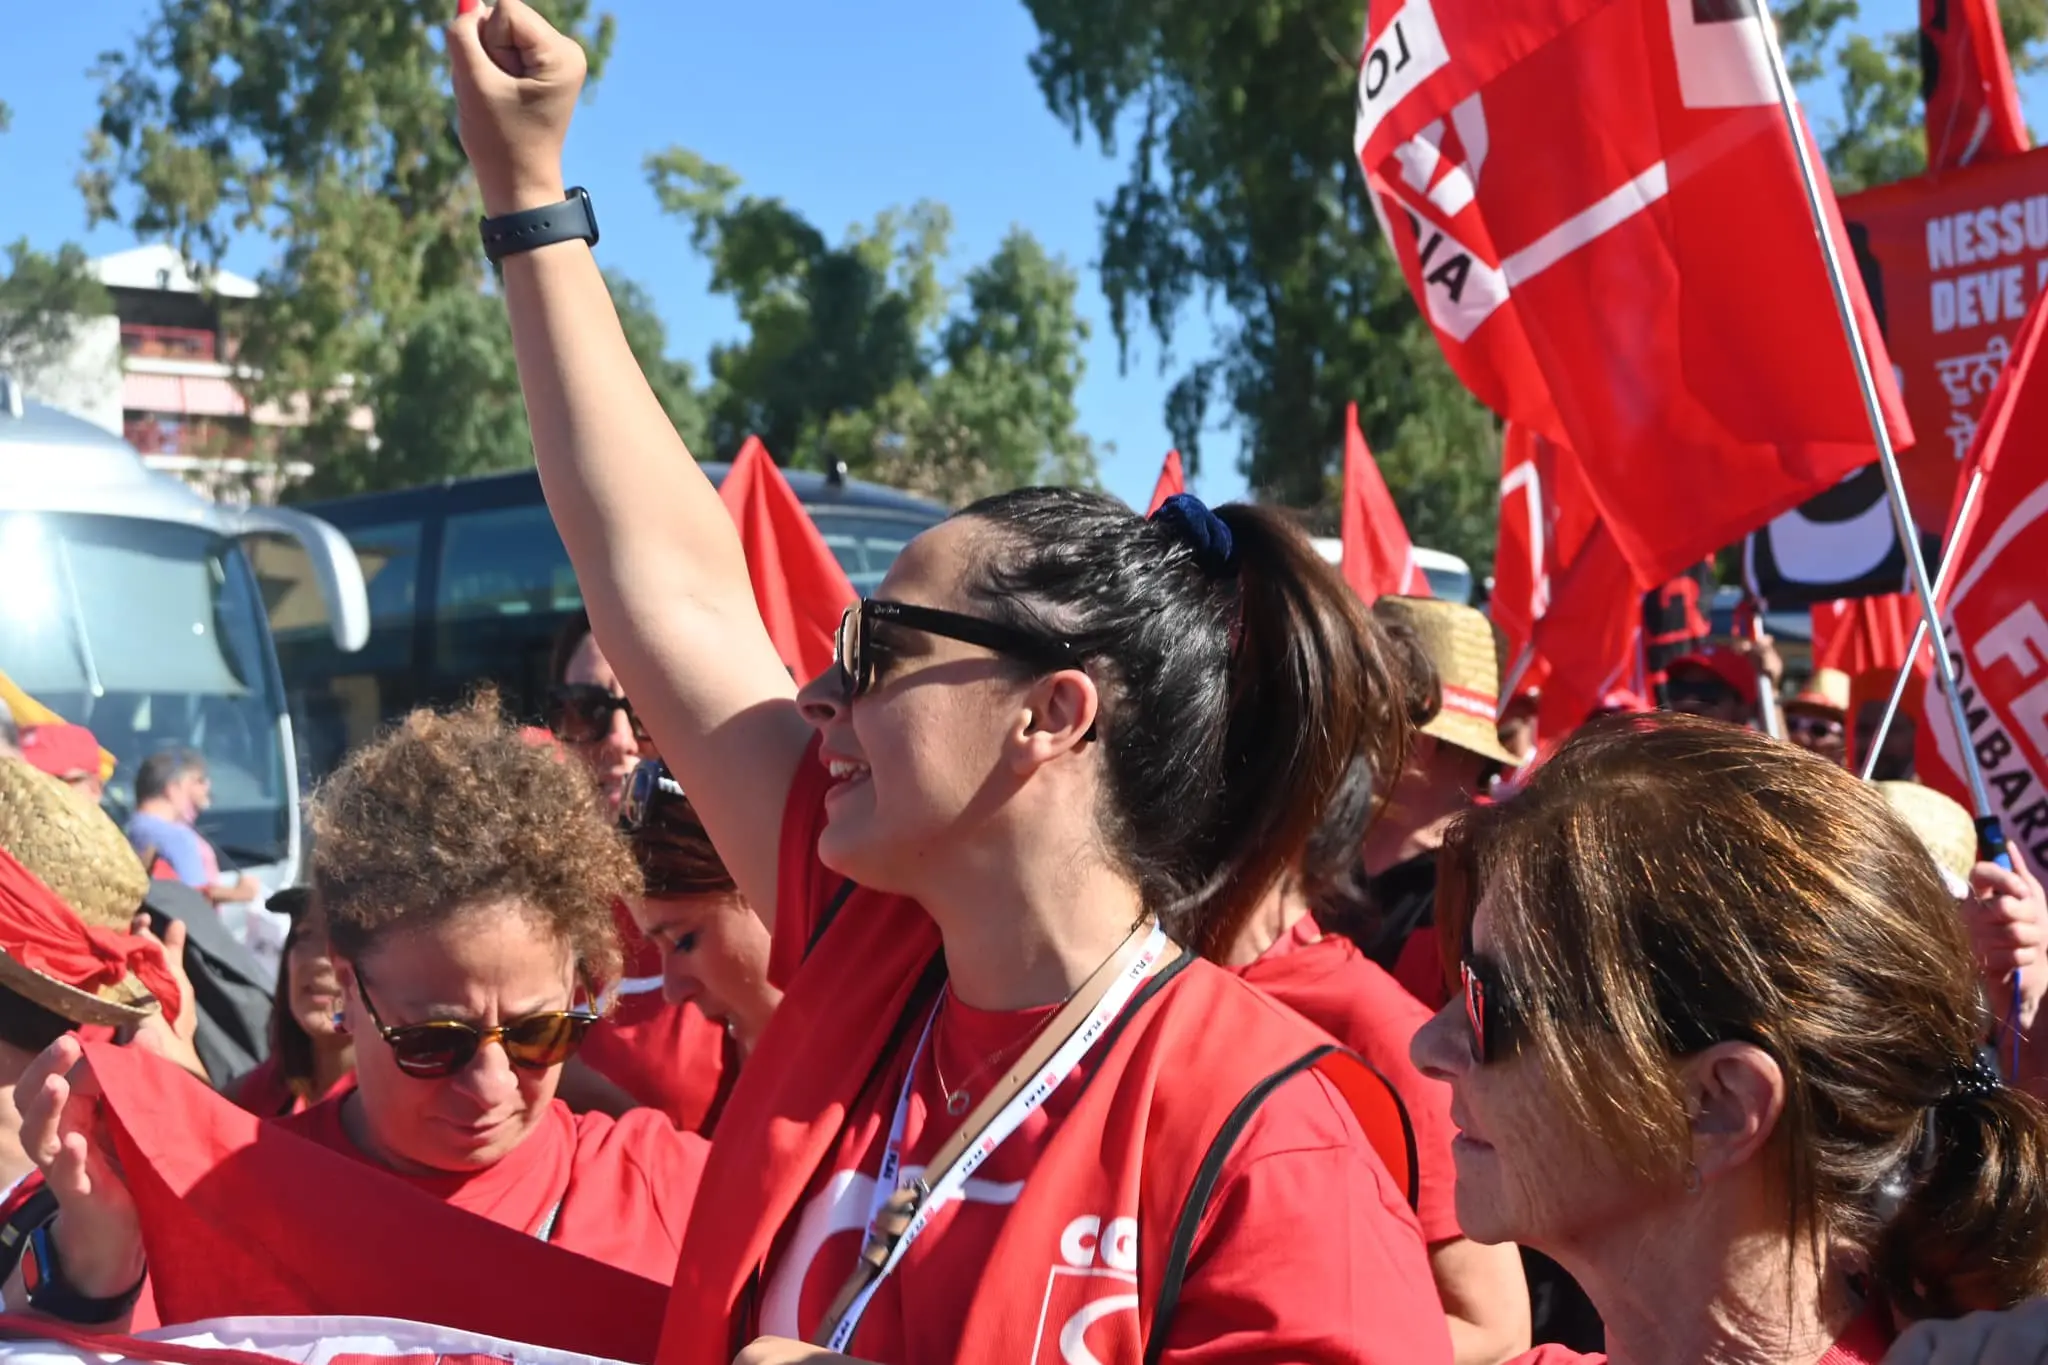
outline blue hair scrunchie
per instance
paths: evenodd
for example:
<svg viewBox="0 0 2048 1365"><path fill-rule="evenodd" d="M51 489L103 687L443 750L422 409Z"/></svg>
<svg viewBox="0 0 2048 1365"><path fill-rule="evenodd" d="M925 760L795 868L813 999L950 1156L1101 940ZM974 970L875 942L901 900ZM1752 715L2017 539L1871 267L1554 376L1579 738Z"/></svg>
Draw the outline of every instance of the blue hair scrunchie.
<svg viewBox="0 0 2048 1365"><path fill-rule="evenodd" d="M1151 515L1150 520L1161 523L1189 546L1199 567L1213 578L1233 573L1237 567L1237 555L1233 536L1228 526L1207 505L1194 495L1182 492L1167 498Z"/></svg>

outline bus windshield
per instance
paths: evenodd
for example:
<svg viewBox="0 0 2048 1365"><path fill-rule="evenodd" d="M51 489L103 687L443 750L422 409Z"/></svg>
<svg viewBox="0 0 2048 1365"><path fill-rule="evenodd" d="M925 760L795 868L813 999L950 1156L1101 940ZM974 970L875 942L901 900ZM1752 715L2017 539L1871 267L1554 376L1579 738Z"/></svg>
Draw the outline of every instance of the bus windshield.
<svg viewBox="0 0 2048 1365"><path fill-rule="evenodd" d="M90 514L0 513L0 669L30 695L73 722L87 726L119 762L106 793L106 807L120 820L134 807L133 778L143 758L162 749L185 746L204 754L211 775L213 804L199 819L199 828L221 853L224 866L248 868L285 861L290 850L291 792L281 730L283 692L269 648L264 603L255 577L237 544L207 529L171 522Z"/></svg>

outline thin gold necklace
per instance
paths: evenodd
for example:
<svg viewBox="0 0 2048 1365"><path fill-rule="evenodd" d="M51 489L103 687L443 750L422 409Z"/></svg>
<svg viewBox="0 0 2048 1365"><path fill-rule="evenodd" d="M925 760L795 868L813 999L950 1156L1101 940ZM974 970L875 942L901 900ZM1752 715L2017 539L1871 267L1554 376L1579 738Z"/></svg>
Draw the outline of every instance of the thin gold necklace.
<svg viewBox="0 0 2048 1365"><path fill-rule="evenodd" d="M958 1087L948 1085L940 1061L941 1048L938 1038L934 1038L931 1053L934 1072L945 1100L946 1111L950 1116L958 1117L966 1113L972 1098L967 1087L992 1065L1005 1060L1027 1047L1059 1012L1060 1005L1049 1009L1035 1027L1018 1040L1004 1047L979 1063L964 1077ZM939 1010L943 1018L943 1001L950 990L949 981L943 986ZM1072 1000L1072 992L1066 999Z"/></svg>

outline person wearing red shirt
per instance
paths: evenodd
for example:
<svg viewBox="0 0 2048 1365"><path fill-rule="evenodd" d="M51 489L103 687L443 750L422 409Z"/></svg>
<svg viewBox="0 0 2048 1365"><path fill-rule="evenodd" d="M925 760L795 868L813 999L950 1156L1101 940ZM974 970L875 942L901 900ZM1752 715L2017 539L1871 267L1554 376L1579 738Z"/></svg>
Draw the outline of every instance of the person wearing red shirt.
<svg viewBox="0 0 2048 1365"><path fill-rule="evenodd" d="M321 1101L338 1095L354 1084L354 1042L342 1025L342 991L328 938L325 914L306 888L288 888L269 897L269 908L292 918L280 964L271 1017L270 1055L236 1082L228 1094L238 1105L262 1117L296 1114Z"/></svg>
<svg viewBox="0 0 2048 1365"><path fill-rule="evenodd" d="M1356 872L1358 848L1374 813L1375 773L1362 757L1329 805L1299 864L1269 894L1218 961L1355 1051L1388 1079L1406 1108L1414 1134L1418 1180L1417 1214L1429 1249L1432 1273L1450 1325L1458 1365L1493 1365L1529 1350L1531 1337L1529 1292L1518 1251L1513 1245L1483 1245L1467 1239L1457 1221L1449 1088L1419 1072L1410 1056L1411 1041L1432 1013L1341 934L1323 932L1310 907L1332 897Z"/></svg>
<svg viewBox="0 0 2048 1365"><path fill-rule="evenodd" d="M584 72L582 50L518 0L458 16L447 33L462 130L496 239L538 248L503 254L505 291L543 483L607 654L743 893L772 929L771 978L786 991L721 1118L671 1297L660 1365L858 1358L895 1364L1000 1358L1201 1361L1239 1358L1443 1363L1451 1353L1418 1226L1343 1087L1349 1067L1308 1024L1198 955L1226 939L1294 856L1353 755L1402 737L1376 635L1354 596L1283 513L1171 498L1151 520L1098 493L1029 489L980 502L910 542L872 597L845 614L832 668L797 689L765 631L732 521L639 373L585 238L543 244L520 223L560 222L560 151Z"/></svg>
<svg viewBox="0 0 2048 1365"><path fill-rule="evenodd" d="M1462 992L1417 1034L1414 1060L1452 1088L1459 1221L1472 1238L1536 1246L1570 1270L1600 1310L1611 1360L1638 1365L1877 1365L1899 1323L2007 1308L2048 1290L2048 1109L2003 1082L1982 1054L1977 964L1952 896L1924 848L1876 789L1809 752L1717 721L1669 715L1596 720L1572 736L1515 794L1463 817L1444 842L1446 944L1463 943ZM1590 1359L1548 1346L1526 1358L1547 1365Z"/></svg>
<svg viewBox="0 0 2048 1365"><path fill-rule="evenodd" d="M72 1097L91 1093L94 1069L73 1040L58 1040L23 1081L23 1143L60 1201L53 1234L65 1278L83 1300L110 1305L143 1278L145 1230L155 1250L224 1235L290 1262L270 1275L197 1274L186 1256L147 1262L163 1322L180 1322L269 1308L287 1290L298 1312L370 1313L421 1288L397 1279L394 1249L355 1227L374 1207L421 1196L646 1283L670 1278L707 1144L652 1112L574 1115L554 1096L559 1075L594 1019L584 1002L600 998L621 964L608 906L635 889L628 851L584 775L521 739L487 694L458 713L415 712L396 730L352 753L312 804L313 889L335 957L344 1026L355 1042L356 1087L267 1125L252 1147L236 1150L248 1121L208 1094L123 1075L129 1096L88 1140L65 1121ZM277 1227L308 1181L349 1198L349 1227ZM483 1330L504 1290L446 1282L432 1308L470 1316L425 1319ZM180 1198L164 1167L133 1189L118 1173L140 1161L199 1167ZM119 1329L122 1315L73 1320ZM217 1170L190 1154L219 1150Z"/></svg>

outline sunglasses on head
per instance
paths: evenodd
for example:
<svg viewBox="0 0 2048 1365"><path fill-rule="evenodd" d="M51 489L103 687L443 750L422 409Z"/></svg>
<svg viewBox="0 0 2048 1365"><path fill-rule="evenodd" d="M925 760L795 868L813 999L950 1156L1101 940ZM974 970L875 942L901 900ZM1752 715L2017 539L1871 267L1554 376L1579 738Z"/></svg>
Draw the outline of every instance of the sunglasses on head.
<svg viewBox="0 0 2048 1365"><path fill-rule="evenodd" d="M668 802L684 800L685 794L680 784L675 780L662 759L652 758L642 760L632 773L622 794L619 809L619 826L626 832L635 833L646 827L658 814L662 806Z"/></svg>
<svg viewBox="0 0 2048 1365"><path fill-rule="evenodd" d="M646 740L648 735L629 701L596 684L561 684L549 692L548 727L556 738L566 743L592 743L603 739L611 732L614 714L624 712L636 740Z"/></svg>
<svg viewBox="0 0 2048 1365"><path fill-rule="evenodd" d="M400 1071L415 1078L436 1079L453 1076L468 1066L487 1043L498 1042L514 1066L539 1072L564 1063L578 1051L597 1014L576 1010L543 1011L487 1029L461 1021L440 1019L389 1028L383 1023L370 997L369 987L359 965L354 968L358 990L373 1025L389 1048Z"/></svg>

